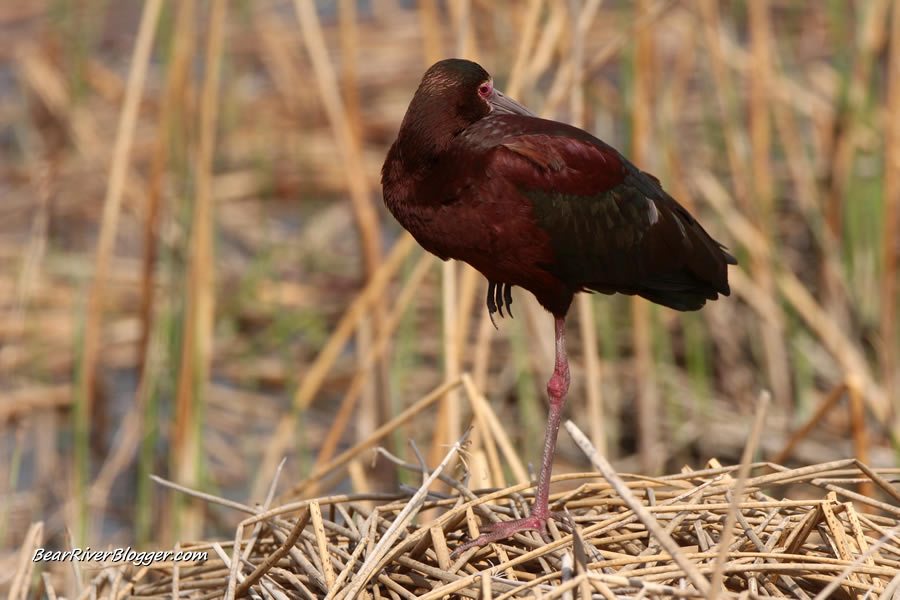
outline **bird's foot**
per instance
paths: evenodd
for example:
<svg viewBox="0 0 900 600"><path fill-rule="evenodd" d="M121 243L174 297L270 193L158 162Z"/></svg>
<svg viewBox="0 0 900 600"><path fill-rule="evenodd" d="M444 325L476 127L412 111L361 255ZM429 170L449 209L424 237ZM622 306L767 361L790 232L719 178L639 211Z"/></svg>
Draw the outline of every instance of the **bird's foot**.
<svg viewBox="0 0 900 600"><path fill-rule="evenodd" d="M497 325L494 318L494 315L497 311L497 304L495 298L496 289L498 284L493 281L489 281L487 296L487 305L489 316L494 327L498 329Z"/></svg>
<svg viewBox="0 0 900 600"><path fill-rule="evenodd" d="M454 550L451 556L455 558L468 549L475 547L481 547L488 544L511 537L516 534L525 531L537 531L545 543L553 541L549 535L547 526L548 520L552 518L564 524L564 528L568 529L570 520L566 515L544 511L534 511L530 517L485 525L480 528L481 535L477 538L461 545Z"/></svg>
<svg viewBox="0 0 900 600"><path fill-rule="evenodd" d="M511 294L511 290L513 286L509 284L505 284L504 293L503 299L506 305L507 313L510 317L510 318L514 318L511 310L512 298Z"/></svg>
<svg viewBox="0 0 900 600"><path fill-rule="evenodd" d="M512 285L504 283L498 283L493 281L489 281L487 296L487 306L491 321L495 328L498 328L494 318L494 314L499 312L501 318L504 318L503 310L505 305L508 316L513 317L511 310L512 298L511 293Z"/></svg>

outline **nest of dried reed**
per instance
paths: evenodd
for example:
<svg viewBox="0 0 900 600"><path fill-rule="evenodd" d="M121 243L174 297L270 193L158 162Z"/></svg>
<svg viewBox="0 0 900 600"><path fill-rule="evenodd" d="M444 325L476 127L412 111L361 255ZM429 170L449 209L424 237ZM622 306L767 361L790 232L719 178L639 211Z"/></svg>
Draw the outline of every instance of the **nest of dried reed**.
<svg viewBox="0 0 900 600"><path fill-rule="evenodd" d="M563 517L550 525L550 544L530 533L455 556L452 550L478 532L479 525L520 516L528 509L533 488L523 484L499 490L473 490L444 473L465 446L465 437L456 443L436 470L405 464L423 475L421 487L395 495L337 495L293 502L273 508L255 508L196 493L210 501L236 507L252 515L240 523L231 543L183 543L181 549L209 550L209 559L201 564L157 563L143 568L112 566L100 570L80 597L301 598L494 598L690 598L897 598L900 590L900 507L876 498L879 494L900 502L891 478L899 469L873 469L853 458L792 469L768 462L723 466L712 460L706 468L657 477L617 474L571 421L565 427L601 473L560 474L553 479L576 487L551 496L552 508ZM451 487L451 494L431 490L438 479ZM26 541L23 557L33 550ZM789 499L773 495L788 491ZM871 490L864 495L850 488Z"/></svg>

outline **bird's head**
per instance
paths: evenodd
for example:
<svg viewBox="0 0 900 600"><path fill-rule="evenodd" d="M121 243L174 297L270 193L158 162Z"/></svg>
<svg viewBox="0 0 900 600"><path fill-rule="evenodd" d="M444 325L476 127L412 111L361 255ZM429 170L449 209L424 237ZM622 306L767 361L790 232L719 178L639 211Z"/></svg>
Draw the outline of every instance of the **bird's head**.
<svg viewBox="0 0 900 600"><path fill-rule="evenodd" d="M535 116L530 110L495 89L491 75L476 63L468 60L451 58L437 62L427 70L409 106L401 127L399 138L418 141L417 146L425 146L422 151L440 151L458 134L471 124L491 114L517 114Z"/></svg>

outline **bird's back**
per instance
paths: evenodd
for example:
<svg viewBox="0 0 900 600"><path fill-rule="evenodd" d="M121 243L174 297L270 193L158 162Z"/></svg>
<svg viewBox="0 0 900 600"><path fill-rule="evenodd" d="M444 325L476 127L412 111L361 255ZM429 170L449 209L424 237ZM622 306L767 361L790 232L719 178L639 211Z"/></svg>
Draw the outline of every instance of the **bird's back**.
<svg viewBox="0 0 900 600"><path fill-rule="evenodd" d="M582 130L562 123L520 115L492 115L475 122L458 134L442 155L401 186L393 186L386 177L385 199L394 214L425 248L442 257L462 259L479 269L489 280L519 285L533 292L540 302L555 314L565 314L575 292L582 290L634 294L679 310L695 310L720 293L728 295L727 264L736 262L681 205L665 192L656 179L637 168L613 148Z"/></svg>

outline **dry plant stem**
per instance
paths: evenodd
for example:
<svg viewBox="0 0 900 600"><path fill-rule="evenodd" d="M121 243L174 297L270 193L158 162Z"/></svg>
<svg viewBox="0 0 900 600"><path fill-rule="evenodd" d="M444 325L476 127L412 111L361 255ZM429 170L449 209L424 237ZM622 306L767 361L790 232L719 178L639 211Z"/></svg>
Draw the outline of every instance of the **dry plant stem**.
<svg viewBox="0 0 900 600"><path fill-rule="evenodd" d="M341 318L330 337L306 372L293 398L293 409L281 419L266 449L253 489L253 495L257 497L262 496L264 482L271 480L271 474L287 448L296 425L296 411L305 409L313 399L324 381L325 377L362 317L366 315L373 302L380 296L394 274L415 245L415 240L405 232L397 241L389 254Z"/></svg>
<svg viewBox="0 0 900 600"><path fill-rule="evenodd" d="M445 261L441 267L442 293L441 307L442 313L442 338L444 379L448 381L459 378L459 353L456 344L456 324L457 282L455 261ZM431 447L430 462L438 461L443 446L450 440L458 439L461 420L459 394L454 390L450 390L440 402L438 418L434 421L433 438L435 442Z"/></svg>
<svg viewBox="0 0 900 600"><path fill-rule="evenodd" d="M322 568L323 574L327 589L332 589L334 585L335 577L333 566L331 562L321 510L320 504L314 500L309 505L316 546L318 553L319 562Z"/></svg>
<svg viewBox="0 0 900 600"><path fill-rule="evenodd" d="M887 480L866 464L856 460L856 466L863 472L884 491L892 497L896 501L900 504L900 492Z"/></svg>
<svg viewBox="0 0 900 600"><path fill-rule="evenodd" d="M475 390L475 395L470 391L471 379L467 373L463 381L473 415L473 427L478 436L473 435L472 446L469 450L466 467L470 475L474 476L475 481L486 484L482 487L502 486L507 484L492 430L488 423L485 409L486 401ZM485 473L487 481L478 479Z"/></svg>
<svg viewBox="0 0 900 600"><path fill-rule="evenodd" d="M223 498L211 495L192 488L187 487L165 479L156 475L150 474L150 479L158 484L208 502L217 504L243 512L250 514L256 514L258 511L247 505Z"/></svg>
<svg viewBox="0 0 900 600"><path fill-rule="evenodd" d="M745 445L741 460L737 481L732 492L732 498L719 542L719 550L714 565L714 569L710 581L708 600L716 600L722 581L724 569L735 524L746 485L752 459L758 445L770 401L770 393L763 391L758 398L756 417L749 437Z"/></svg>
<svg viewBox="0 0 900 600"><path fill-rule="evenodd" d="M478 53L477 40L470 30L470 26L472 13L472 0L458 0L455 2L449 3L447 7L456 30L456 45L455 50L457 56L477 61L479 60Z"/></svg>
<svg viewBox="0 0 900 600"><path fill-rule="evenodd" d="M792 433L790 437L783 447L771 461L779 464L784 462L791 454L797 443L806 437L813 429L832 409L837 403L843 393L847 388L847 383L841 383L830 391L823 399L814 413L799 429Z"/></svg>
<svg viewBox="0 0 900 600"><path fill-rule="evenodd" d="M93 394L99 351L106 280L118 226L118 221L138 112L158 18L162 4L162 0L149 0L144 4L135 44L125 97L119 119L109 175L94 263L94 273L89 293L80 369L78 395L84 404L83 413L88 420L92 415ZM87 421L81 425L87 430ZM76 476L82 471L76 467Z"/></svg>
<svg viewBox="0 0 900 600"><path fill-rule="evenodd" d="M877 52L881 42L889 4L889 0L873 0L864 6L862 19L857 32L859 47L855 51L847 96L846 121L841 128L834 127L835 132L839 132L830 149L830 162L826 171L830 176L830 183L824 211L832 242L839 243L842 236L842 206L846 199L847 188L853 167L853 161L857 139L857 123L869 89L869 78L875 53Z"/></svg>
<svg viewBox="0 0 900 600"><path fill-rule="evenodd" d="M462 381L457 380L444 383L407 409L374 431L370 437L361 441L334 459L316 469L304 480L281 495L279 500L289 496L296 496L303 492L309 484L320 478L325 474L345 464L386 435L390 433L397 427L407 422L414 416L444 396L449 388L459 386Z"/></svg>
<svg viewBox="0 0 900 600"><path fill-rule="evenodd" d="M748 3L752 51L750 103L750 132L752 151L753 190L755 194L761 231L771 237L774 188L770 158L771 137L769 123L769 86L771 66L770 51L771 44L768 0ZM777 310L763 325L761 333L765 351L767 373L775 400L785 406L790 405L792 396L791 379L782 310ZM758 260L754 259L753 271L764 293L780 308L776 301L776 289L772 274L772 265L768 259Z"/></svg>
<svg viewBox="0 0 900 600"><path fill-rule="evenodd" d="M660 445L659 396L652 353L651 305L641 298L633 297L630 301L632 309L632 335L636 373L638 425L638 450L642 471L646 473L657 473L661 469L664 453ZM652 88L652 79L654 71L654 49L651 27L641 27L636 33L632 114L632 159L638 166L647 167L649 146L651 134ZM636 7L640 19L649 12L648 0L641 0Z"/></svg>
<svg viewBox="0 0 900 600"><path fill-rule="evenodd" d="M343 97L353 142L361 149L363 142L363 126L357 77L358 71L358 59L357 55L358 39L357 23L358 18L355 0L339 0L337 9L341 52L341 78L343 86ZM373 427L389 419L391 408L388 365L386 361L380 359L375 371L370 374L362 391L361 418L357 424L357 434L364 438ZM379 305L375 311L376 319L365 318L361 321L357 335L359 351L357 358L361 366L367 351L371 348L375 325L382 324L384 306Z"/></svg>
<svg viewBox="0 0 900 600"><path fill-rule="evenodd" d="M298 518L288 537L279 547L276 551L266 557L265 561L258 565L251 574L246 577L235 589L235 597L240 598L264 575L282 558L288 555L290 550L299 538L309 519L310 513L309 509L305 509Z"/></svg>
<svg viewBox="0 0 900 600"><path fill-rule="evenodd" d="M560 38L564 32L567 19L564 2L550 2L548 6L549 14L548 21L540 28L540 35L528 60L521 80L517 82L521 90L528 90L533 81L548 68L559 43Z"/></svg>
<svg viewBox="0 0 900 600"><path fill-rule="evenodd" d="M401 533L403 528L412 520L421 508L428 493L430 487L459 451L469 434L469 430L455 443L444 459L423 481L422 485L399 514L368 556L347 591L339 596L342 600L353 600L381 566L382 561L393 543Z"/></svg>
<svg viewBox="0 0 900 600"><path fill-rule="evenodd" d="M584 351L584 377L592 439L605 455L607 446L605 432L605 419L600 384L600 371L592 296L588 294L580 294L576 300L581 334ZM571 101L572 124L578 127L584 127L583 73L584 53L584 39L600 4L599 0L588 0L582 7L582 1L570 0L570 6L573 34L570 62L573 71Z"/></svg>
<svg viewBox="0 0 900 600"><path fill-rule="evenodd" d="M900 114L900 8L894 1L890 26L890 46L886 78L888 90L886 102L882 117L885 122L885 157L883 191L883 209L881 297L880 320L882 371L887 396L897 398L900 394L900 370L897 359L900 334L897 328L898 296L898 258L900 254L900 119L895 117Z"/></svg>
<svg viewBox="0 0 900 600"><path fill-rule="evenodd" d="M344 163L346 167L347 181L362 245L367 274L371 278L378 267L381 255L380 226L370 196L370 186L367 180L359 142L355 139L339 89L334 69L330 62L320 22L312 0L294 0L295 11L303 34L303 40L315 73L317 88Z"/></svg>
<svg viewBox="0 0 900 600"><path fill-rule="evenodd" d="M29 587L35 563L32 559L36 549L42 547L44 528L44 523L41 521L31 524L20 548L17 564L12 576L12 580L7 596L11 600L25 600L29 594Z"/></svg>
<svg viewBox="0 0 900 600"><path fill-rule="evenodd" d="M423 38L425 62L429 65L433 64L443 58L444 54L436 0L419 0L418 4L419 8L418 12L423 32Z"/></svg>
<svg viewBox="0 0 900 600"><path fill-rule="evenodd" d="M52 166L47 158L49 154L39 136L22 132L23 143L29 174L37 202L37 206L27 246L24 250L16 286L15 298L12 310L6 310L5 326L6 335L0 334L0 374L4 373L3 364L14 364L16 360L16 346L4 342L16 338L23 334L28 303L41 278L41 265L46 255L49 214L49 206L51 194Z"/></svg>
<svg viewBox="0 0 900 600"><path fill-rule="evenodd" d="M197 461L200 451L200 418L212 358L215 303L215 269L213 223L212 174L215 143L221 60L224 46L224 33L227 5L226 0L215 0L211 5L209 33L206 50L205 71L200 107L200 139L195 165L195 195L193 209L185 332L181 349L180 365L176 403L176 416L173 443L176 471L180 480L190 485L195 483L199 474ZM191 537L196 537L201 529L200 515L192 510L185 524L188 532L194 532Z"/></svg>
<svg viewBox="0 0 900 600"><path fill-rule="evenodd" d="M194 47L193 24L195 1L187 0L179 3L175 20L172 48L172 62L167 74L163 101L158 122L156 139L152 152L146 214L144 215L143 252L141 259L141 284L139 313L141 322L138 363L139 376L143 373L147 357L151 334L154 299L154 270L157 253L157 240L162 200L163 182L167 161L171 130L178 99L183 96L189 60L192 56Z"/></svg>
<svg viewBox="0 0 900 600"><path fill-rule="evenodd" d="M665 531L658 522L618 475L606 459L595 450L590 441L572 421L566 421L565 428L593 464L610 484L662 547L672 558L684 572L696 589L705 595L709 594L710 587L709 583L692 562L686 557L677 544Z"/></svg>
<svg viewBox="0 0 900 600"><path fill-rule="evenodd" d="M865 399L873 413L879 421L887 423L892 410L883 390L875 380L859 347L826 312L800 280L791 272L783 270L775 274L776 283L784 298L817 336L839 363L847 376L857 376L862 386ZM743 216L734 210L729 201L727 192L710 172L705 170L695 170L691 176L708 202L722 217L723 222L731 233L744 246L769 257L772 251L765 236ZM748 297L748 304L758 306Z"/></svg>
<svg viewBox="0 0 900 600"><path fill-rule="evenodd" d="M855 457L860 463L869 463L869 437L866 430L865 407L858 384L852 378L848 383L848 390L850 425L854 443ZM858 486L858 493L867 496L874 496L874 489L871 481L861 481Z"/></svg>
<svg viewBox="0 0 900 600"><path fill-rule="evenodd" d="M727 92L731 87L722 55L717 0L702 0L701 9L722 127L724 132L734 194L738 205L759 228L761 234L768 238L771 229L766 221L767 209L771 201L772 186L766 162L768 155L768 114L763 100L767 91L765 76L768 72L767 54L760 48L767 47L766 22L767 13L765 3L754 3L752 25L754 52L752 56L753 88L751 95L751 136L753 144L753 168L755 191L759 201L752 204L748 191L749 186L744 174L746 170L740 158L740 134L736 118L730 108ZM765 321L761 332L769 381L779 402L788 403L790 396L790 375L787 369L788 363L780 311L775 311L770 320ZM774 301L775 289L769 257L757 254L751 246L752 271L763 293Z"/></svg>
<svg viewBox="0 0 900 600"><path fill-rule="evenodd" d="M731 112L727 93L731 88L721 50L719 7L717 0L702 0L699 4L712 74L718 107L724 133L726 150L731 172L735 198L746 214L755 214L749 204L749 196L747 192L747 182L743 176L744 170L740 159L738 130L734 125L734 117Z"/></svg>
<svg viewBox="0 0 900 600"><path fill-rule="evenodd" d="M360 144L363 132L359 90L357 78L358 70L357 66L358 60L357 54L358 42L357 22L358 18L356 3L352 0L339 0L337 9L339 25L341 56L341 72L343 87L343 99L346 107L347 117L351 131L353 140Z"/></svg>
<svg viewBox="0 0 900 600"><path fill-rule="evenodd" d="M362 357L360 368L354 376L320 448L313 470L331 458L353 413L366 378L371 376L371 370L376 361L384 354L400 321L412 300L419 291L422 283L434 263L435 257L427 253L423 253L393 304L391 312L388 316L377 338L370 348L370 352Z"/></svg>
<svg viewBox="0 0 900 600"><path fill-rule="evenodd" d="M378 270L382 252L380 223L371 199L371 185L367 178L362 152L362 143L354 134L352 105L349 112L342 99L333 66L330 61L320 21L312 0L294 0L295 12L300 25L304 44L312 64L320 100L325 111L343 163L351 201L360 237L366 276L371 279ZM383 418L390 412L387 382L388 365L382 364L377 370L376 381L381 383L379 397L382 402L376 410ZM380 298L374 298L371 310L372 321L376 332L382 328L385 307ZM361 348L364 354L369 348ZM355 88L356 82L349 84Z"/></svg>
<svg viewBox="0 0 900 600"><path fill-rule="evenodd" d="M878 600L893 600L896 596L897 591L900 590L900 573L898 573L885 588L881 595L879 596Z"/></svg>
<svg viewBox="0 0 900 600"><path fill-rule="evenodd" d="M844 581L853 571L864 563L866 559L879 549L883 545L894 535L900 531L900 525L897 525L883 536L866 551L861 554L850 564L845 567L836 578L832 579L812 600L826 600Z"/></svg>
<svg viewBox="0 0 900 600"><path fill-rule="evenodd" d="M533 47L543 4L543 0L529 0L525 13L524 24L519 40L515 58L509 77L506 92L509 96L514 98L518 97L522 89L523 76Z"/></svg>
<svg viewBox="0 0 900 600"><path fill-rule="evenodd" d="M387 552L372 583L403 598L418 596L433 600L449 593L474 599L483 594L485 580L490 580L490 594L499 599L536 591L554 599L577 589L583 593L586 576L611 588L636 588L640 595L659 594L663 597L699 597L700 591L659 584L675 582L685 576L666 552L627 554L621 551L643 539L642 546L649 545L648 531L639 529L640 523L628 528L632 533L615 533L640 519L631 511L614 511L615 516L599 521L582 511L605 513L621 497L609 494L610 483L583 484L581 490L557 499L580 516L581 523L590 522L581 536L567 536L533 551L516 555L499 546L494 564L486 568L473 563L460 563L467 575L447 573L434 565L435 555L425 549L432 547L439 551L442 532L466 525L458 516L472 513L473 502L452 506L457 497L430 503L448 509L432 526L411 530ZM752 588L775 578L783 580L791 597L805 597L801 586L820 589L852 562L849 552L854 539L864 553L875 541L852 523L853 509L830 496L824 500L777 501L760 495L759 500L741 502L737 534L743 537L732 545L725 573ZM741 467L724 467L629 481L625 486L649 497L646 511L668 521L667 531L674 526L673 534L692 535L689 525L672 525L682 517L696 519L702 533L709 527L714 538L722 536L718 518L732 510L736 480L728 478L725 485L715 484ZM375 549L375 542L390 526L389 514L395 515L409 506L407 501L396 501L359 515L369 520L349 529L330 521L322 510L328 556L347 581L356 571L361 553ZM851 485L860 471L851 459L790 470L768 463L752 463L753 468L769 468L773 473L747 480L747 490L792 481L810 483L822 489L829 481L839 485ZM881 591L895 573L897 547L884 542L881 554L865 557L842 584L851 592ZM304 530L301 547L315 564L293 547L289 553L295 569L323 594L342 589L340 574L330 590L323 575L323 559L314 547L315 534ZM840 560L817 552L815 542L793 541L808 520L804 517L827 505L830 521L821 513L803 535L808 535L817 526L826 544L842 547ZM324 499L285 506L243 520L241 528L316 503L322 505L348 502L351 513L359 504L343 495ZM560 550L573 543L575 572L560 585ZM700 572L710 574L718 551L684 552L686 560L703 563ZM476 502L487 511L495 498L513 499L521 485L479 497ZM273 566L261 592L272 592L287 572ZM274 521L275 546L285 541L293 524ZM896 542L896 535L861 515L860 524ZM228 582L225 578L206 581L204 589L219 588L203 597L212 599ZM740 595L722 589L719 598L760 598L759 592ZM746 542L755 545L757 552L737 551ZM852 524L833 517L845 509ZM764 586L769 595L777 597L782 593L771 585ZM877 521L895 526L896 520L880 517ZM337 508L346 523L355 518ZM627 578L617 569L632 566ZM794 548L772 551L777 544ZM657 505L651 496L667 499ZM600 531L610 531L613 535L603 538ZM244 541L233 546L243 550ZM225 556L224 565L233 563ZM689 504L678 504L687 497ZM356 543L353 555L348 550Z"/></svg>
<svg viewBox="0 0 900 600"><path fill-rule="evenodd" d="M265 500L261 508L262 511L268 510L274 497L278 482L284 466L286 462L286 457L279 464L270 486ZM262 523L258 522L254 526L248 543L247 543L241 556L241 561L248 561L258 539L259 534L262 528Z"/></svg>
<svg viewBox="0 0 900 600"><path fill-rule="evenodd" d="M483 415L491 434L492 439L497 442L515 478L518 483L529 483L529 477L525 468L504 428L491 407L476 386L472 378L468 373L464 373L461 378L474 412Z"/></svg>

